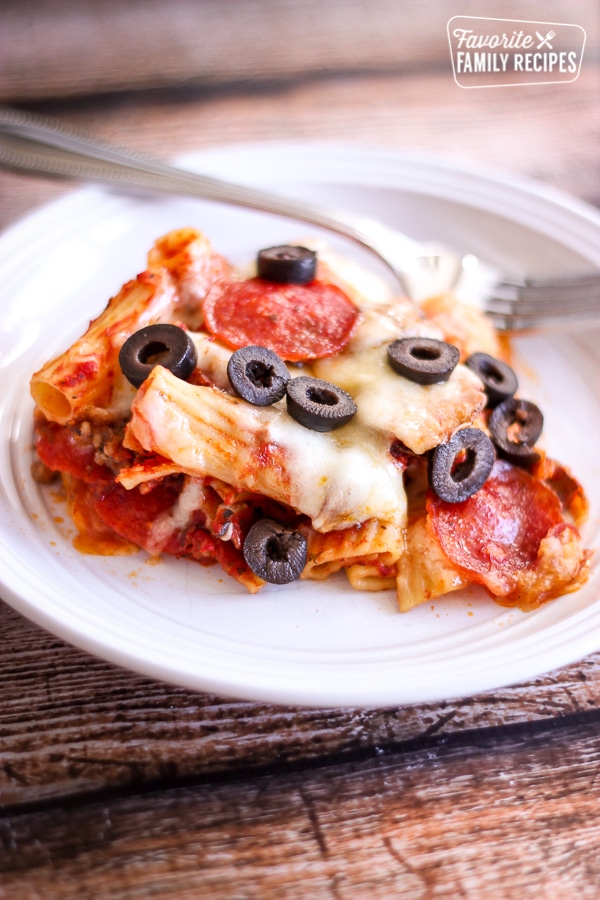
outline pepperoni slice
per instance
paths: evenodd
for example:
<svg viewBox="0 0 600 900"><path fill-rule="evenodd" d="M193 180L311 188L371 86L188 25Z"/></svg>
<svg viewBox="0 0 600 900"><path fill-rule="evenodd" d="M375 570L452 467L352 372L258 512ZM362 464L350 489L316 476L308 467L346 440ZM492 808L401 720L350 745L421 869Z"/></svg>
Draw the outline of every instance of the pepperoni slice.
<svg viewBox="0 0 600 900"><path fill-rule="evenodd" d="M155 549L148 546L153 524L161 514L168 513L173 507L180 493L182 483L178 475L166 478L147 493L139 486L129 490L115 483L97 491L94 503L94 509L100 520L110 527L121 537L149 550Z"/></svg>
<svg viewBox="0 0 600 900"><path fill-rule="evenodd" d="M115 534L153 553L158 551L179 557L191 558L205 565L218 561L226 572L239 580L254 594L262 584L251 571L244 560L242 551L235 546L232 540L222 541L206 529L203 513L197 516L202 521L192 522L183 531L175 530L165 536L165 543L159 548L153 546L151 539L153 523L163 514L167 514L173 509L182 487L181 479L175 476L165 478L149 492L144 492L139 486L128 491L117 483L98 490L92 500L94 512Z"/></svg>
<svg viewBox="0 0 600 900"><path fill-rule="evenodd" d="M240 282L232 282L221 291L215 289L206 299L203 306L206 326L209 331L234 349L252 345L266 346L288 362L317 359L335 354L348 343L359 315L358 310L344 292L334 285L316 280L307 284L278 284L254 278Z"/></svg>
<svg viewBox="0 0 600 900"><path fill-rule="evenodd" d="M446 556L456 565L479 575L478 580L489 585L504 581L516 572L533 566L537 558L540 543L553 527L563 522L560 501L553 491L526 471L501 460L497 460L484 486L475 494L463 502L451 504L441 500L431 493L427 502L427 508L435 533Z"/></svg>

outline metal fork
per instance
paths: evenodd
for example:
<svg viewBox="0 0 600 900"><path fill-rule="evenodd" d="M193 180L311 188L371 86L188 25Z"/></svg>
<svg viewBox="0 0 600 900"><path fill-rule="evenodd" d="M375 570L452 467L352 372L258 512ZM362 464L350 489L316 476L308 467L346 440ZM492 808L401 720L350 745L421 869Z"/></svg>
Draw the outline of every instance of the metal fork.
<svg viewBox="0 0 600 900"><path fill-rule="evenodd" d="M156 191L223 202L305 221L348 238L372 252L391 270L407 294L416 299L423 296L423 283L426 278L426 291L433 295L457 287L467 274L462 257L436 245L424 245L374 219L344 211L326 209L267 192L197 174L147 158L90 137L50 118L0 106L0 167L43 176L65 177L114 185L129 189ZM479 280L485 287L479 302L500 330L525 330L600 320L600 271L581 278L517 282L505 281L480 261Z"/></svg>
<svg viewBox="0 0 600 900"><path fill-rule="evenodd" d="M484 301L485 310L499 330L523 331L564 327L569 324L582 325L600 321L600 272L579 277L565 278L554 278L550 280L528 279L521 282L507 280L496 283L491 289Z"/></svg>

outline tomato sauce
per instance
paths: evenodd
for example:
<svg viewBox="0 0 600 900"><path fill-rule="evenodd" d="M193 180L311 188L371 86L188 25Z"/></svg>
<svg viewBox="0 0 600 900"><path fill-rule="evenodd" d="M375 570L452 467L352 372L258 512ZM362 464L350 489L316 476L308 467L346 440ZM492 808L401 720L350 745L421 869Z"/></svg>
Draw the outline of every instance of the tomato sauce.
<svg viewBox="0 0 600 900"><path fill-rule="evenodd" d="M96 460L96 450L90 437L82 435L74 429L69 428L44 420L36 423L35 445L38 456L45 465L52 471L61 471L90 483L104 481L112 476L106 466L99 464Z"/></svg>

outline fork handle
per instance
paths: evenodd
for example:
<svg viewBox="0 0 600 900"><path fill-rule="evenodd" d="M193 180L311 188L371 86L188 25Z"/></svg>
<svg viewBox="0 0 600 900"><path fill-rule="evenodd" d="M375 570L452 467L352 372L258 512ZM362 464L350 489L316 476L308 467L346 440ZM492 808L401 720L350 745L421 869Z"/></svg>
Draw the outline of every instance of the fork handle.
<svg viewBox="0 0 600 900"><path fill-rule="evenodd" d="M405 287L404 273L425 250L407 236L387 228L382 223L344 212L329 210L260 190L193 173L132 152L89 137L50 118L0 106L0 166L43 176L66 177L120 186L202 198L264 211L289 218L301 220L339 234L363 246L382 260Z"/></svg>

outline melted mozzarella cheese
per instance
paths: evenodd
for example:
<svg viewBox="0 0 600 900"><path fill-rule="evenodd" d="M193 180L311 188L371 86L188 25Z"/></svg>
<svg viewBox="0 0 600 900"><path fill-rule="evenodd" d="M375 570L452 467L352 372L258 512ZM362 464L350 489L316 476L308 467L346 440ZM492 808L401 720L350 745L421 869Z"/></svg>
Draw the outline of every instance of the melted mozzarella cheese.
<svg viewBox="0 0 600 900"><path fill-rule="evenodd" d="M359 524L373 517L402 526L406 516L406 501L401 472L389 454L389 444L378 432L365 430L359 424L351 423L331 433L323 434L306 429L291 418L282 402L266 408L255 407L214 387L194 386L180 380L158 365L140 389L133 405L129 431L146 451L163 455L189 475L216 477L242 490L261 493L287 505L308 516L317 530L327 531ZM123 470L118 480L130 487L144 479L143 470L135 474Z"/></svg>
<svg viewBox="0 0 600 900"><path fill-rule="evenodd" d="M447 382L431 385L421 385L397 374L387 363L387 346L396 338L414 336L441 338L440 332L422 318L412 306L398 302L385 309L373 309L366 311L347 349L340 354L314 362L310 368L316 376L341 387L352 396L358 408L356 418L361 424L365 433L372 430L402 441L413 453L422 454L450 438L457 428L473 422L486 403L481 381L471 370L462 365L458 365Z"/></svg>
<svg viewBox="0 0 600 900"><path fill-rule="evenodd" d="M486 403L479 380L470 370L458 365L447 382L431 385L421 385L397 375L383 359L379 376L363 386L354 397L359 410L358 415L367 429L376 429L399 440L414 453L420 455L447 441L457 429L464 425L471 424Z"/></svg>
<svg viewBox="0 0 600 900"><path fill-rule="evenodd" d="M227 348L220 340L202 332L188 332L194 343L197 354L197 367L205 378L211 383L225 391L231 391L231 387L227 373L227 365L232 353L231 349Z"/></svg>
<svg viewBox="0 0 600 900"><path fill-rule="evenodd" d="M459 365L447 383L424 386L396 374L387 363L387 346L395 339L406 336L444 337L442 331L425 317L422 310L405 298L393 298L383 283L362 282L344 261L329 255L323 264L328 276L345 288L361 311L359 323L346 350L333 356L306 364L300 371L339 385L352 396L359 410L350 423L330 433L321 433L304 428L287 413L285 400L265 408L256 407L234 396L227 375L227 362L232 352L217 340L202 333L192 334L198 353L198 365L211 387L188 385L158 366L139 391L133 405L129 434L147 451L162 454L191 476L213 476L242 489L264 494L309 516L316 531L327 531L352 526L374 518L402 527L406 520L406 499L401 470L388 452L395 438L419 455L446 440L461 426L473 422L486 402L480 380L468 369ZM129 487L144 476L143 470L123 472L120 478ZM291 377L298 373L297 367L289 365Z"/></svg>
<svg viewBox="0 0 600 900"><path fill-rule="evenodd" d="M173 507L159 515L152 523L146 546L147 552L159 554L171 536L177 532L183 532L192 520L195 511L202 507L205 491L201 479L188 478Z"/></svg>
<svg viewBox="0 0 600 900"><path fill-rule="evenodd" d="M458 427L472 422L486 402L479 378L463 366L458 366L446 384L422 386L396 374L387 363L387 345L397 338L417 335L442 339L442 332L425 318L422 311L405 298L393 298L382 288L365 297L354 282L351 295L361 310L361 319L346 350L334 356L309 363L300 372L330 381L350 393L359 409L352 421L334 432L322 433L306 429L288 415L284 400L267 408L254 407L234 396L227 376L227 363L231 353L220 341L201 333L192 334L198 352L198 366L213 388L189 386L159 368L147 381L134 402L130 431L146 450L164 455L190 475L210 475L245 490L262 493L290 506L311 518L315 530L326 531L355 525L372 518L402 526L406 519L406 499L401 471L388 452L393 439L401 440L414 453L421 454L449 438ZM121 474L128 487L143 472ZM349 274L343 266L334 273L338 280ZM291 376L299 373L296 367L289 366Z"/></svg>
<svg viewBox="0 0 600 900"><path fill-rule="evenodd" d="M284 449L287 471L294 500L294 506L310 516L315 530L329 530L333 527L342 528L374 518L401 526L406 521L406 499L401 471L394 463L389 453L389 443L378 431L366 429L355 419L336 431L324 434L304 428L282 410L282 414L272 421L269 428L269 437Z"/></svg>
<svg viewBox="0 0 600 900"><path fill-rule="evenodd" d="M351 395L358 407L354 423L354 442L367 446L374 431L373 441L388 448L392 440L399 439L415 454L422 454L450 438L457 428L473 422L486 403L480 380L471 370L459 364L446 383L431 385L420 385L395 373L387 362L387 346L396 338L410 336L423 336L441 339L441 332L427 321L411 303L402 299L364 309L348 349L331 357L314 361L302 367L301 374L311 374L341 387ZM198 353L198 366L207 379L222 390L231 393L227 372L227 362L232 352L219 341L201 333L193 333L193 337ZM318 455L318 447L326 439L312 436L313 454ZM295 422L286 440L290 441L299 427ZM299 370L289 366L292 377ZM306 429L301 429L307 443ZM344 459L350 459L346 451Z"/></svg>

